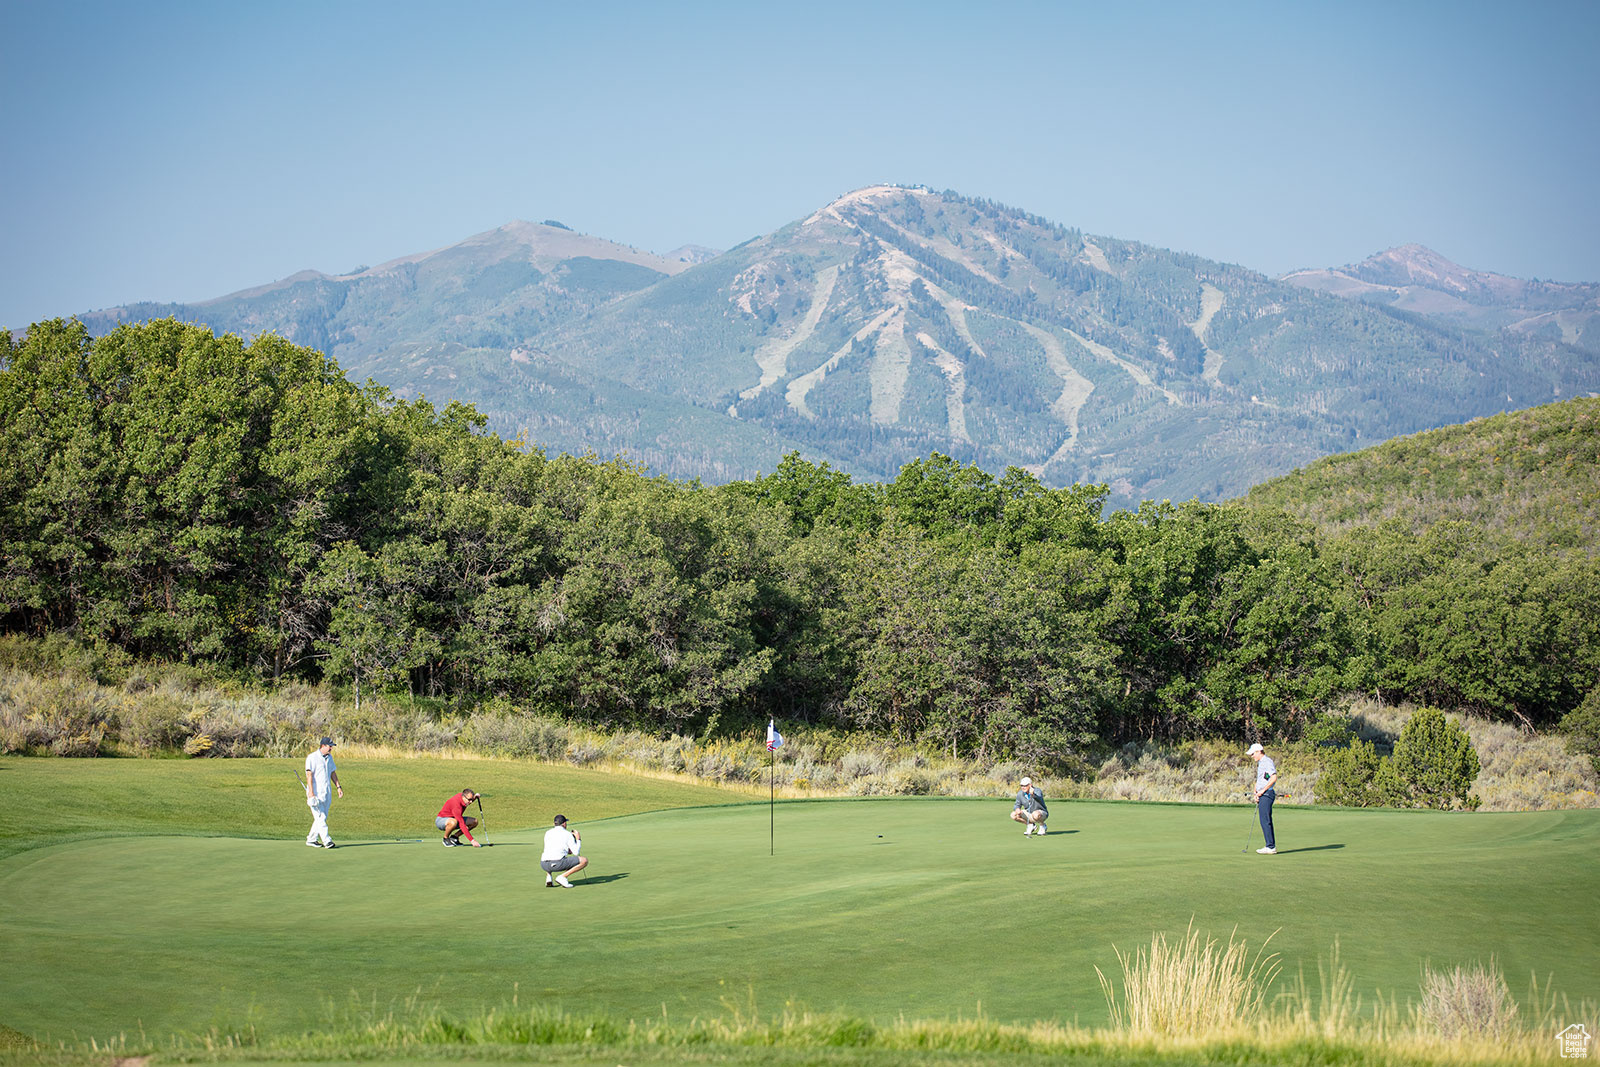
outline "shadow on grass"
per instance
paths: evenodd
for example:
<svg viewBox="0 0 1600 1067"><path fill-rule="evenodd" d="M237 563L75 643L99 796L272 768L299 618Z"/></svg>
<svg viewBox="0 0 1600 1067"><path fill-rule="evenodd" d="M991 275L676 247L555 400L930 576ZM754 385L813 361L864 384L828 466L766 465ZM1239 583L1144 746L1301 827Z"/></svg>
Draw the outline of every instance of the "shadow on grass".
<svg viewBox="0 0 1600 1067"><path fill-rule="evenodd" d="M619 873L590 877L582 877L577 884L579 886L594 884L602 884L612 882L623 879L629 876L627 872L617 872Z"/></svg>
<svg viewBox="0 0 1600 1067"><path fill-rule="evenodd" d="M1276 855L1282 855L1303 852L1311 852L1344 849L1345 845L1341 843L1318 846L1310 846L1302 848L1290 849L1278 849Z"/></svg>

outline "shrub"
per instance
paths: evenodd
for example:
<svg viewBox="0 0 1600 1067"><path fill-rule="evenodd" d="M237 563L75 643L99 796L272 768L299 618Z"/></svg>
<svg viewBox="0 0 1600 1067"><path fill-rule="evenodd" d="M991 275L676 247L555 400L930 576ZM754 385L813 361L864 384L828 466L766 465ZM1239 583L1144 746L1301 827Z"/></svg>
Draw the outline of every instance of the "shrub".
<svg viewBox="0 0 1600 1067"><path fill-rule="evenodd" d="M14 634L0 635L0 667L42 675L61 673L77 674L104 683L111 683L134 662L131 656L122 650L106 646L83 645L68 635L54 631L39 640Z"/></svg>
<svg viewBox="0 0 1600 1067"><path fill-rule="evenodd" d="M1600 774L1600 684L1589 691L1579 706L1564 716L1559 725L1559 731L1566 737L1568 744L1572 750L1589 758L1597 774Z"/></svg>
<svg viewBox="0 0 1600 1067"><path fill-rule="evenodd" d="M1479 758L1466 731L1448 719L1437 708L1425 707L1418 710L1402 729L1389 762L1394 778L1393 788L1406 806L1446 810L1459 806L1476 809L1478 801L1469 791L1480 770Z"/></svg>
<svg viewBox="0 0 1600 1067"><path fill-rule="evenodd" d="M92 681L67 672L52 678L39 679L22 672L7 672L0 676L0 742L7 751L22 753L48 752L60 756L98 756L106 739L108 722L113 716L112 694Z"/></svg>
<svg viewBox="0 0 1600 1067"><path fill-rule="evenodd" d="M848 779L866 778L881 774L885 771L886 761L881 753L867 750L855 750L846 753L840 761L841 775Z"/></svg>
<svg viewBox="0 0 1600 1067"><path fill-rule="evenodd" d="M201 751L191 751L189 743L184 744L187 754L234 758L253 756L268 748L278 726L268 714L234 707L212 707L190 715L196 736L190 741L198 741L203 737L210 743Z"/></svg>
<svg viewBox="0 0 1600 1067"><path fill-rule="evenodd" d="M936 779L923 765L926 761L916 755L899 761L889 772L886 791L895 795L928 795L934 791Z"/></svg>
<svg viewBox="0 0 1600 1067"><path fill-rule="evenodd" d="M1323 756L1321 775L1316 784L1316 800L1321 803L1350 807L1379 806L1385 801L1379 779L1382 762L1372 742L1356 740L1345 748L1332 750Z"/></svg>
<svg viewBox="0 0 1600 1067"><path fill-rule="evenodd" d="M1491 959L1489 965L1458 966L1447 972L1425 968L1422 981L1422 1002L1418 1012L1420 1019L1446 1039L1475 1038L1502 1039L1515 1032L1517 1025L1517 1007L1495 961Z"/></svg>
<svg viewBox="0 0 1600 1067"><path fill-rule="evenodd" d="M145 753L179 748L188 740L193 730L187 716L187 707L164 694L147 693L139 699L124 701L117 714L118 730L123 742Z"/></svg>
<svg viewBox="0 0 1600 1067"><path fill-rule="evenodd" d="M572 732L566 725L550 719L516 714L486 713L472 716L459 732L459 741L465 746L491 755L552 760L565 759Z"/></svg>
<svg viewBox="0 0 1600 1067"><path fill-rule="evenodd" d="M576 766L584 766L601 760L606 755L603 746L592 742L575 740L569 743L565 755L566 762Z"/></svg>

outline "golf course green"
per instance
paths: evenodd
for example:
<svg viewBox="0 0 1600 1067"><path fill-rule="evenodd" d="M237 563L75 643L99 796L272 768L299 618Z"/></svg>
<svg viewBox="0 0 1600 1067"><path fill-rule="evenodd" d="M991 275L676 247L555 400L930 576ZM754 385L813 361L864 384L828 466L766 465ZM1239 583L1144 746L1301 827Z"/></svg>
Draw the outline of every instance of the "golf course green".
<svg viewBox="0 0 1600 1067"><path fill-rule="evenodd" d="M1421 969L1496 959L1519 998L1533 973L1573 1001L1599 998L1600 810L1480 815L1279 807L1279 855L1257 856L1252 807L1054 801L1047 838L1027 838L1006 817L1010 799L887 798L756 803L744 795L596 771L490 761L341 760L348 797L330 817L339 850L305 848L306 808L287 778L297 761L83 761L0 759L0 796L14 816L0 852L0 1024L47 1041L183 1033L250 1024L267 1033L313 1029L418 1004L466 1013L515 1003L644 1020L801 1007L874 1019L972 1017L1102 1024L1108 1013L1094 968L1118 975L1114 948L1140 948L1156 930L1181 935L1189 925L1225 940L1232 932L1280 954L1287 976L1303 968L1312 982L1335 942L1360 991L1415 999ZM485 790L492 848L446 850L430 827L433 810L461 784ZM557 809L570 817L593 861L572 890L545 889L538 863L543 827Z"/></svg>

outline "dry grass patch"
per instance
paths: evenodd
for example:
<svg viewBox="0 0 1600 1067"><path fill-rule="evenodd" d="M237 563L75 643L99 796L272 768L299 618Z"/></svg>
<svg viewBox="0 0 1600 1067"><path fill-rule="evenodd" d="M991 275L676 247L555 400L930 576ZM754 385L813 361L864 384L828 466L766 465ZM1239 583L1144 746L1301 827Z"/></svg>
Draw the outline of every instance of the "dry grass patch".
<svg viewBox="0 0 1600 1067"><path fill-rule="evenodd" d="M1095 968L1107 1000L1113 1028L1137 1034L1182 1035L1212 1035L1252 1026L1262 1015L1267 991L1280 969L1277 953L1265 954L1266 943L1252 955L1244 941L1231 932L1226 945L1211 937L1204 937L1191 923L1183 940L1170 944L1164 933L1155 932L1148 947L1126 953L1114 948L1122 973L1122 991L1119 998L1113 980Z"/></svg>

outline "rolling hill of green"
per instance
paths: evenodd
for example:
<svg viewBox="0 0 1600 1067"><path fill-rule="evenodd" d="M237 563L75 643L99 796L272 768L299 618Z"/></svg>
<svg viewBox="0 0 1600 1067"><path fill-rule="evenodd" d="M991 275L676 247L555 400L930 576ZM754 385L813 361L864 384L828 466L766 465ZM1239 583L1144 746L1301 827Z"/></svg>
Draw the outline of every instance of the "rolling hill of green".
<svg viewBox="0 0 1600 1067"><path fill-rule="evenodd" d="M1245 499L1253 508L1284 510L1332 534L1394 520L1418 531L1440 521L1455 520L1511 537L1535 548L1596 554L1595 530L1600 530L1600 398L1578 398L1416 434L1354 453L1329 457L1251 489Z"/></svg>

